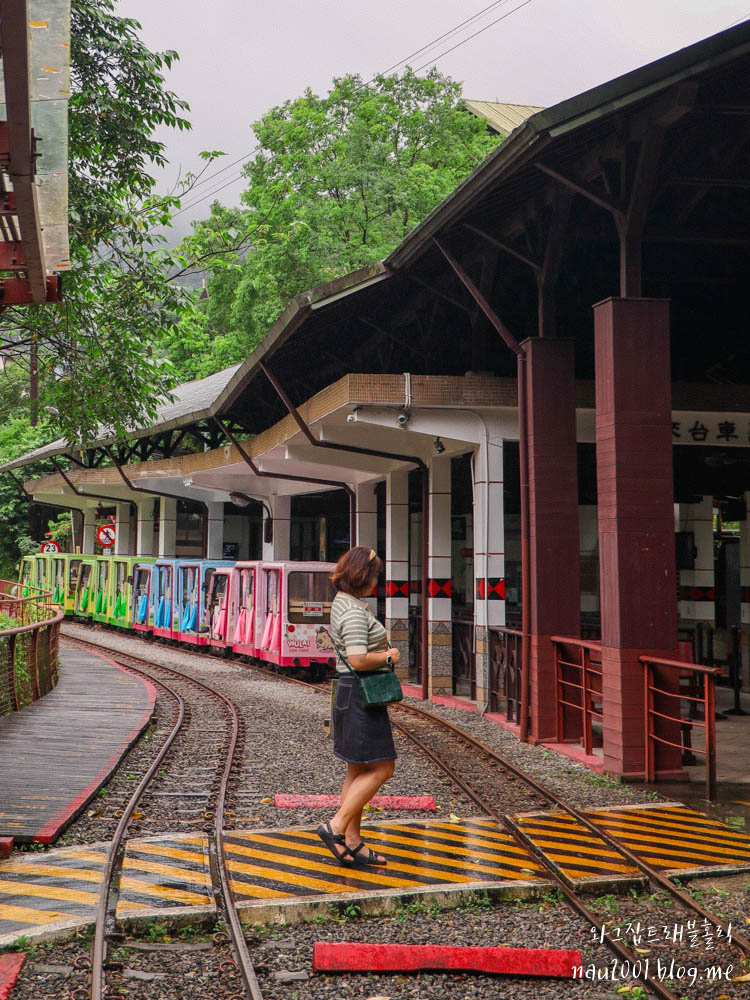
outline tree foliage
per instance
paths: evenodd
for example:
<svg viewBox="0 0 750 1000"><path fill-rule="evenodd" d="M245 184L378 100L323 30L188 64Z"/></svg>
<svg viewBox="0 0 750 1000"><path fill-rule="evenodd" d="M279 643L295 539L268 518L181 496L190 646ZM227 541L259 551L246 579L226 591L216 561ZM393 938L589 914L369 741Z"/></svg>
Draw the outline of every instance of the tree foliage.
<svg viewBox="0 0 750 1000"><path fill-rule="evenodd" d="M64 275L64 304L4 310L0 319L0 344L18 365L28 367L30 344L34 341L39 354L40 407L51 415L51 424L72 441L86 441L100 423L113 425L119 433L154 411L157 400L174 383L174 373L166 361L152 356L151 344L176 322L188 304L182 289L164 281L173 262L154 229L167 223L179 201L174 195L156 196L150 168L165 164L164 144L153 137L157 127L188 128L185 104L165 88L163 72L177 57L175 52L153 53L138 39L138 22L115 16L115 0L71 0L71 95L69 105L69 221L71 270Z"/></svg>
<svg viewBox="0 0 750 1000"><path fill-rule="evenodd" d="M386 256L499 142L477 118L460 108L460 86L434 69L424 78L407 69L402 75L379 76L367 87L357 75L336 79L328 94L320 97L308 89L302 97L271 109L253 127L261 148L245 170L248 180L241 208L233 211L215 203L209 219L196 226L185 247L194 255L221 230L243 235L239 245L250 248L212 267L208 298L162 344L184 378L200 377L244 358L294 294ZM197 340L201 349L191 354L186 345Z"/></svg>

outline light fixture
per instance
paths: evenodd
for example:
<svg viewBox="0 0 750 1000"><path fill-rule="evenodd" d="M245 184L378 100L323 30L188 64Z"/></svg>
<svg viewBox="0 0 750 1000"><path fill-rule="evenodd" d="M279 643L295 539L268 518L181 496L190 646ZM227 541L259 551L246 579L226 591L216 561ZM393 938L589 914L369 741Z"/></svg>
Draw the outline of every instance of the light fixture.
<svg viewBox="0 0 750 1000"><path fill-rule="evenodd" d="M241 493L232 492L228 495L230 500L235 506L242 507L248 507L251 502L251 498Z"/></svg>
<svg viewBox="0 0 750 1000"><path fill-rule="evenodd" d="M445 446L439 436L435 438L433 443L433 447L437 456L445 452Z"/></svg>

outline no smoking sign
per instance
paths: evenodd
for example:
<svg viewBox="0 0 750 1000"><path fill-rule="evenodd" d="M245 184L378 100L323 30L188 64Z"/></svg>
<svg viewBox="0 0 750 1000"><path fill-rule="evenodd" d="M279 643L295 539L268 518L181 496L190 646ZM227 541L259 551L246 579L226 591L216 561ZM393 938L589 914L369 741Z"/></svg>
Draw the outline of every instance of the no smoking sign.
<svg viewBox="0 0 750 1000"><path fill-rule="evenodd" d="M103 525L98 528L96 535L99 544L106 548L113 546L115 544L116 532L115 527L110 525Z"/></svg>

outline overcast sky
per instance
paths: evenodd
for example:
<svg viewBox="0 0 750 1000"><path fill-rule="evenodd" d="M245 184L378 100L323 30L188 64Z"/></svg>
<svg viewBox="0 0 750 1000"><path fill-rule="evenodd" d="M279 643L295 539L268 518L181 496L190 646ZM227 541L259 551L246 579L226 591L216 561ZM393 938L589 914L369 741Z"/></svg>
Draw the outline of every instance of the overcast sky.
<svg viewBox="0 0 750 1000"><path fill-rule="evenodd" d="M119 0L118 13L140 21L144 41L153 50L176 49L181 59L167 75L167 85L189 103L192 132L163 132L172 167L159 178L161 189L167 189L181 172L199 169L198 151L218 148L228 155L211 167L211 173L251 151L253 144L251 125L268 108L300 95L307 86L322 94L335 76L358 72L366 79L398 62L489 5L493 0L272 0ZM500 0L491 10L410 63L416 69L430 57L443 72L462 82L464 97L548 106L750 17L750 0L525 0ZM194 202L225 181L238 177L240 163L188 194L184 204ZM189 220L207 216L211 196L181 214L174 229L177 236L189 228ZM238 178L215 196L228 204L237 204L244 183ZM441 53L505 14L505 18L441 58Z"/></svg>

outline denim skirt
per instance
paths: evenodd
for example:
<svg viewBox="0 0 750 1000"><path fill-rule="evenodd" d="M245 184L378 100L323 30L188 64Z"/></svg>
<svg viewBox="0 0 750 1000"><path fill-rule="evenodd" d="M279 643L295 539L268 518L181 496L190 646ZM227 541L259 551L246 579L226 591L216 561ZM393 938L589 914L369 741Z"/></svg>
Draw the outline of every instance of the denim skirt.
<svg viewBox="0 0 750 1000"><path fill-rule="evenodd" d="M351 674L337 677L332 715L335 756L350 764L366 764L396 759L396 754L387 706L367 707L363 705L357 679Z"/></svg>

